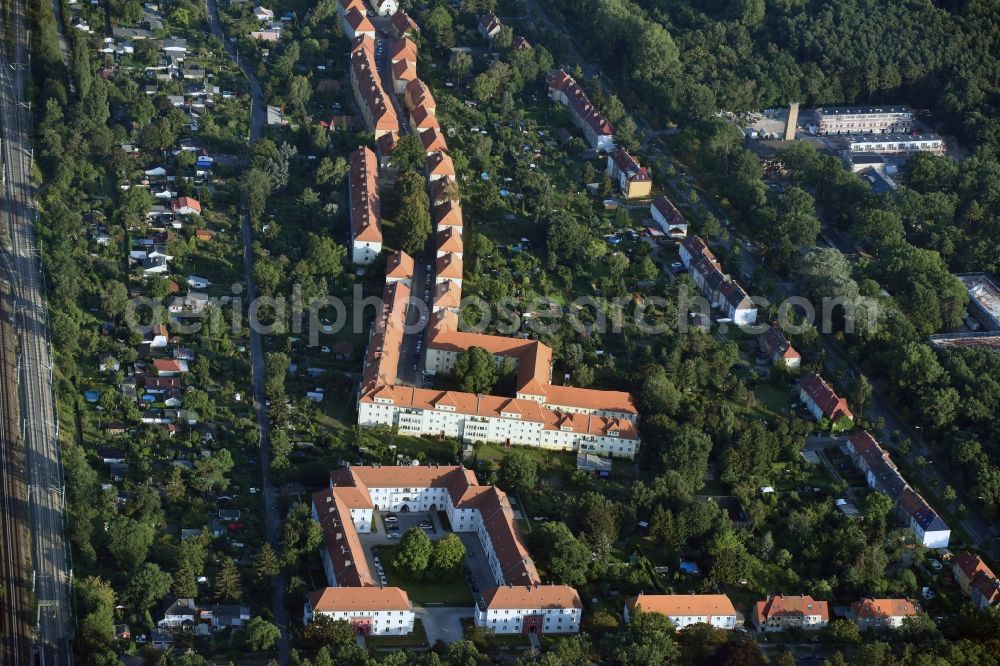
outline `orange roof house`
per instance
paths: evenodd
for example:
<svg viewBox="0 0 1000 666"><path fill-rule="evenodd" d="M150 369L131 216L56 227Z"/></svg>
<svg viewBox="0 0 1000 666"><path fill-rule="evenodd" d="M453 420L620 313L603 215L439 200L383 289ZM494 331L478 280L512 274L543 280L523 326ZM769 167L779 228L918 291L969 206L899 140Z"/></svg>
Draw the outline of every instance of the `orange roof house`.
<svg viewBox="0 0 1000 666"><path fill-rule="evenodd" d="M426 167L428 180L432 182L439 179L445 179L456 182L456 174L451 157L446 153L442 151L429 155L426 160Z"/></svg>
<svg viewBox="0 0 1000 666"><path fill-rule="evenodd" d="M826 418L833 422L843 417L853 421L854 416L847 403L846 399L839 397L828 383L815 373L810 373L799 382L800 392L800 397L817 419Z"/></svg>
<svg viewBox="0 0 1000 666"><path fill-rule="evenodd" d="M735 628L736 610L729 598L723 594L680 594L676 595L658 594L641 594L626 602L625 607L626 620L638 610L645 613L657 613L668 617L677 629L682 629L689 625L702 623L709 624L718 628L729 629Z"/></svg>
<svg viewBox="0 0 1000 666"><path fill-rule="evenodd" d="M853 603L851 609L851 616L860 629L879 628L899 628L905 618L915 616L921 613L920 607L916 602L906 599L880 599L866 598Z"/></svg>
<svg viewBox="0 0 1000 666"><path fill-rule="evenodd" d="M370 264L381 251L383 239L381 224L381 213L378 180L378 167L375 153L363 145L349 155L349 198L352 241L352 261L357 264Z"/></svg>
<svg viewBox="0 0 1000 666"><path fill-rule="evenodd" d="M428 87L423 81L418 78L411 81L407 84L405 91L404 99L407 109L411 110L419 106L424 106L431 113L436 113L436 103Z"/></svg>
<svg viewBox="0 0 1000 666"><path fill-rule="evenodd" d="M772 595L766 600L757 602L754 609L753 624L758 631L779 631L790 628L796 628L814 630L824 627L829 621L829 610L827 601L818 601L807 595L796 596Z"/></svg>
<svg viewBox="0 0 1000 666"><path fill-rule="evenodd" d="M448 146L444 135L436 125L436 121L433 121L434 126L421 130L418 135L420 139L426 154L430 155L439 152L443 152L448 150Z"/></svg>

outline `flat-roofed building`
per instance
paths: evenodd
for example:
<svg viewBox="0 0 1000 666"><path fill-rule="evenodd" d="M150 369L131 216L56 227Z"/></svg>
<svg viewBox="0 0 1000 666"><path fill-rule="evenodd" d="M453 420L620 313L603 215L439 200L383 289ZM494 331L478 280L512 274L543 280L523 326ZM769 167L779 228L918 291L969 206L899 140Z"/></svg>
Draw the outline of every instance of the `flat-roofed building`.
<svg viewBox="0 0 1000 666"><path fill-rule="evenodd" d="M819 134L897 133L910 131L914 125L914 114L908 106L863 107L857 106L837 106L814 109L814 115Z"/></svg>
<svg viewBox="0 0 1000 666"><path fill-rule="evenodd" d="M987 273L963 273L955 276L962 281L970 297L970 310L975 317L986 331L1000 331L1000 287Z"/></svg>

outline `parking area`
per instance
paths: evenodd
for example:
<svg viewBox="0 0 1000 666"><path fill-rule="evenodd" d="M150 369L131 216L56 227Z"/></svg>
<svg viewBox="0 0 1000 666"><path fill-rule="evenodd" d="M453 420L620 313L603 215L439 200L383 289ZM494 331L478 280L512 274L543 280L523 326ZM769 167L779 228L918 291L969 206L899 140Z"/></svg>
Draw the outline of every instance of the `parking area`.
<svg viewBox="0 0 1000 666"><path fill-rule="evenodd" d="M466 548L466 557L463 570L467 581L477 601L481 600L482 591L497 586L488 562L488 558L476 533L469 533L456 533L462 541Z"/></svg>
<svg viewBox="0 0 1000 666"><path fill-rule="evenodd" d="M395 545L407 530L414 527L423 529L432 541L442 537L446 533L441 525L435 512L416 512L412 513L400 512L376 512L373 518L372 532L366 533L359 533L359 539L364 547L370 568L374 575L378 576L372 549L377 546Z"/></svg>
<svg viewBox="0 0 1000 666"><path fill-rule="evenodd" d="M398 544L402 534L414 527L423 529L431 540L438 540L449 532L441 523L436 512L385 512L374 515L372 532L359 534L370 569L378 582L385 574L374 548ZM481 599L482 591L497 586L491 570L486 553L476 533L466 533L456 533L466 547L466 556L462 575L477 601Z"/></svg>

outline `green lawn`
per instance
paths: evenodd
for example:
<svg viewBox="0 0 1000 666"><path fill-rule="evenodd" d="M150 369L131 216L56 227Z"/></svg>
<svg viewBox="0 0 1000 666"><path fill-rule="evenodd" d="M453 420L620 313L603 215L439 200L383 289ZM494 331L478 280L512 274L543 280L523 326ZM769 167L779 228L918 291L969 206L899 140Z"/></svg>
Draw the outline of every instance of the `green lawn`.
<svg viewBox="0 0 1000 666"><path fill-rule="evenodd" d="M752 410L763 416L772 417L786 415L790 412L792 402L791 395L785 386L776 386L767 380L754 385L753 390L756 402Z"/></svg>
<svg viewBox="0 0 1000 666"><path fill-rule="evenodd" d="M510 451L517 450L524 453L537 463L539 470L539 475L544 477L556 473L571 472L576 469L576 453L551 451L532 447L507 447L497 444L483 444L476 446L476 455L479 460L488 461L498 466L500 462Z"/></svg>
<svg viewBox="0 0 1000 666"><path fill-rule="evenodd" d="M450 579L439 581L418 581L410 579L397 570L392 563L397 546L376 546L377 550L381 559L389 585L403 588L408 594L413 603L422 606L472 606L474 602L471 592L463 576L459 573Z"/></svg>

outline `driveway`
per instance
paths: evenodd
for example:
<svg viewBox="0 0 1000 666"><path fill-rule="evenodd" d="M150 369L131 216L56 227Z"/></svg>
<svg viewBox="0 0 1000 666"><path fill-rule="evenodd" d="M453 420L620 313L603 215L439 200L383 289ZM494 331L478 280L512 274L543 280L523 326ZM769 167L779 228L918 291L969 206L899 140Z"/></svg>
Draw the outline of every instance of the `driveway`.
<svg viewBox="0 0 1000 666"><path fill-rule="evenodd" d="M448 643L460 640L465 636L461 622L463 618L473 618L473 607L415 607L415 615L423 624L429 644L433 646L438 639Z"/></svg>

